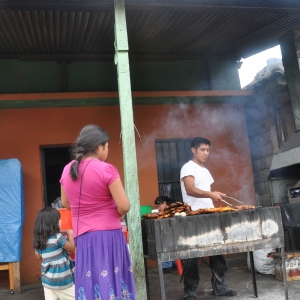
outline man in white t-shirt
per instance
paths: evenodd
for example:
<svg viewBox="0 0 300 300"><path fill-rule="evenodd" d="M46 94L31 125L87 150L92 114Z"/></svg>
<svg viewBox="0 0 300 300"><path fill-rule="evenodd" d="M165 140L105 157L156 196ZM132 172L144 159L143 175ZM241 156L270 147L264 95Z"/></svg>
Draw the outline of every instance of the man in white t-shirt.
<svg viewBox="0 0 300 300"><path fill-rule="evenodd" d="M180 174L180 180L183 202L188 203L194 211L201 208L214 208L214 202L222 201L222 197L223 193L216 191L211 191L211 185L214 181L209 171L204 166L209 156L211 141L201 137L195 137L191 143L191 150L194 157L182 167ZM222 279L221 283L212 272L212 277L211 281L214 295L221 296L237 296L236 292L228 287L225 281L225 279L228 269L227 263L225 259L222 255L210 256L210 268ZM199 272L199 258L188 259L185 269L184 276L184 300L197 300L197 293L196 291L200 281Z"/></svg>

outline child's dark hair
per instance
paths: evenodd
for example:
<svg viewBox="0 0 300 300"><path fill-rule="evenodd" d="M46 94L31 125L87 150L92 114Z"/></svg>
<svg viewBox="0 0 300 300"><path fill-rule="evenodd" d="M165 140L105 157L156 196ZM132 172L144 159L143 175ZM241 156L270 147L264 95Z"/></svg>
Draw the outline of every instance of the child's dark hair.
<svg viewBox="0 0 300 300"><path fill-rule="evenodd" d="M92 153L94 153L99 145L103 145L103 146L107 143L109 139L109 135L100 127L96 125L86 125L80 132L78 137L72 148L72 155L76 160L71 166L70 171L70 175L73 181L78 179L78 166L83 157Z"/></svg>
<svg viewBox="0 0 300 300"><path fill-rule="evenodd" d="M211 143L208 139L201 137L198 137L194 138L191 142L191 148L199 149L197 148L199 148L201 144L208 145L209 145L210 147Z"/></svg>
<svg viewBox="0 0 300 300"><path fill-rule="evenodd" d="M155 204L158 205L163 204L163 202L166 202L167 205L171 205L169 204L174 203L178 201L174 200L167 196L158 196L155 200Z"/></svg>
<svg viewBox="0 0 300 300"><path fill-rule="evenodd" d="M38 212L35 223L34 229L34 233L33 248L35 249L39 249L41 250L46 248L49 237L59 232L60 230L59 226L60 212L57 210L51 207L45 207Z"/></svg>

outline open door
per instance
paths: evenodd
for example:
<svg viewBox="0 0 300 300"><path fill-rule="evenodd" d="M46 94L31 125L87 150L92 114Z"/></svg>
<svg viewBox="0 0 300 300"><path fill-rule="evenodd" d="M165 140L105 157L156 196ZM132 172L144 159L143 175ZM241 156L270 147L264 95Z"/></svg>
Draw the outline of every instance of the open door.
<svg viewBox="0 0 300 300"><path fill-rule="evenodd" d="M53 146L40 146L42 165L43 189L43 198L44 206L51 206L51 203L55 201L60 195L60 184L59 182L64 166L71 161L70 145L57 145Z"/></svg>

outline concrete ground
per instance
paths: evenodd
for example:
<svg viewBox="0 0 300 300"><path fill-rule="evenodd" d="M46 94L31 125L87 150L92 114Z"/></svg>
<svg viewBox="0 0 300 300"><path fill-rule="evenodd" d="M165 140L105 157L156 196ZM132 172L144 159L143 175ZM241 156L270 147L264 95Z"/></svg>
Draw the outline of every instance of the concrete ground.
<svg viewBox="0 0 300 300"><path fill-rule="evenodd" d="M237 291L238 295L234 297L218 297L211 294L212 291L210 282L211 272L203 263L200 268L201 281L198 290L198 299L205 300L211 300L215 299L224 300L243 300L255 298L253 292L252 278L251 273L247 268L246 256L243 254L238 255L227 256L229 271L227 278L228 285ZM258 293L258 300L284 300L284 283L276 279L274 275L264 275L256 273ZM8 288L0 288L0 300L40 300L44 299L42 286L40 285L22 286L22 293L11 295ZM164 276L166 292L166 298L169 300L182 300L183 288L183 283L180 283L180 277L175 269L169 273L165 273ZM161 299L158 272L158 268L149 269L149 296L151 300L157 300ZM300 300L300 282L298 281L288 282L289 296L289 300Z"/></svg>

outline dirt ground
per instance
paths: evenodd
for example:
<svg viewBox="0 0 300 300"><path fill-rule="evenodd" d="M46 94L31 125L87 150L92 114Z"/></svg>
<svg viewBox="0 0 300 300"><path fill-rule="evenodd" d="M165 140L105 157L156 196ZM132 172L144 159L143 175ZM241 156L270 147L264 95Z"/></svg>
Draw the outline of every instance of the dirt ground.
<svg viewBox="0 0 300 300"><path fill-rule="evenodd" d="M211 294L212 291L210 282L211 272L204 264L200 266L200 275L201 279L198 291L198 299L205 300L221 299L222 300L247 300L254 298L252 279L251 273L247 267L246 254L227 256L229 270L227 278L227 284L238 292L237 296L233 297L218 297ZM276 279L274 275L265 275L256 273L258 296L259 300L285 300L284 286L283 282ZM42 284L37 285L22 286L22 294L10 294L9 288L0 288L0 300L40 300L44 299ZM175 269L168 273L164 273L164 277L166 293L167 300L183 300L183 283L180 283L180 277ZM152 268L148 270L149 282L149 292L148 299L153 300L161 299L159 279L157 268ZM288 283L289 300L300 300L300 281L294 281ZM136 299L139 300L147 300L145 299Z"/></svg>

